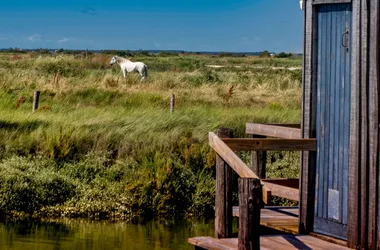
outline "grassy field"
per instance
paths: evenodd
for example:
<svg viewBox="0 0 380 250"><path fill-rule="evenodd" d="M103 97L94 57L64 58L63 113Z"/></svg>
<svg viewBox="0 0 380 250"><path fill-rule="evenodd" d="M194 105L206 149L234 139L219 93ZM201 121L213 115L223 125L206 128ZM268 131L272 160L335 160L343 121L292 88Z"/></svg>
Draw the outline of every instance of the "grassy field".
<svg viewBox="0 0 380 250"><path fill-rule="evenodd" d="M146 62L149 69L149 78L141 83L137 74L129 74L125 82L118 66L108 66L112 55L96 54L85 57L60 54L53 56L34 53L16 54L2 53L0 59L0 210L6 217L32 216L55 217L80 217L118 219L129 219L138 217L204 215L212 213L215 187L214 172L215 153L207 145L207 133L222 126L232 128L237 137L244 137L245 122L272 123L300 123L301 89L301 58L284 58L235 57L203 55L134 55L130 60ZM268 155L268 177L295 177L298 173L298 154L275 152ZM32 113L32 97L35 90L41 90L39 111ZM170 96L173 92L176 97L175 113L169 111ZM248 154L241 154L246 162L249 158Z"/></svg>

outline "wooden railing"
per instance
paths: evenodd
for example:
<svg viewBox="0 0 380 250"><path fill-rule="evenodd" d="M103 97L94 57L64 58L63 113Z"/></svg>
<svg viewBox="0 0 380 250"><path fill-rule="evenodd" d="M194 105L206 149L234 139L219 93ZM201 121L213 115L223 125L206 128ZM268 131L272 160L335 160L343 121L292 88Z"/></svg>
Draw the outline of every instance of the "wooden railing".
<svg viewBox="0 0 380 250"><path fill-rule="evenodd" d="M215 233L217 238L228 238L232 237L232 180L233 174L232 170L238 174L239 178L239 219L238 250L255 249L260 249L260 211L263 201L267 202L271 192L267 186L279 185L275 183L264 184L264 183L255 172L244 163L233 151L244 151L263 152L271 150L292 151L316 151L316 143L315 139L300 139L300 129L289 127L282 127L274 125L252 124L247 124L247 133L263 136L278 137L283 137L282 139L252 138L232 138L232 132L227 129L219 129L218 135L211 132L209 134L209 144L216 152L216 190L215 213ZM288 192L288 197L295 198L294 193Z"/></svg>

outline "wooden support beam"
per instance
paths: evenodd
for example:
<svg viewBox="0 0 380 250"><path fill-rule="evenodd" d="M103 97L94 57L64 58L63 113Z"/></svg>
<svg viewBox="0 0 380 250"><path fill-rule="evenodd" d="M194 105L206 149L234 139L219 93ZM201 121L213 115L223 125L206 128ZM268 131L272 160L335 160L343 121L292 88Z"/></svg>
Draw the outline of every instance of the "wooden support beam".
<svg viewBox="0 0 380 250"><path fill-rule="evenodd" d="M217 155L221 157L230 167L233 170L237 173L240 178L258 178L258 176L239 158L215 133L211 132L209 134L209 145L216 151ZM270 201L271 193L266 187L262 187L263 196L263 200L266 205Z"/></svg>
<svg viewBox="0 0 380 250"><path fill-rule="evenodd" d="M226 163L238 174L240 178L258 178L254 172L232 151L215 133L211 132L209 134L209 144L216 152L219 156L223 158Z"/></svg>
<svg viewBox="0 0 380 250"><path fill-rule="evenodd" d="M285 124L281 124L277 123L275 124L266 124L269 125L283 127L298 128L300 129L301 128L301 124L300 123L294 124L289 123Z"/></svg>
<svg viewBox="0 0 380 250"><path fill-rule="evenodd" d="M267 190L270 190L272 196L276 196L289 199L295 201L299 201L299 189L280 185L268 182L262 181L262 183Z"/></svg>
<svg viewBox="0 0 380 250"><path fill-rule="evenodd" d="M272 150L287 151L316 151L316 139L284 139L266 138L262 139L256 138L227 138L221 140L233 151L268 151Z"/></svg>
<svg viewBox="0 0 380 250"><path fill-rule="evenodd" d="M289 127L285 127L272 125L261 124L251 123L246 123L246 133L248 134L252 134L266 136L283 138L292 139L300 139L301 137L301 129Z"/></svg>
<svg viewBox="0 0 380 250"><path fill-rule="evenodd" d="M216 185L215 208L215 238L227 238L232 237L232 222L233 218L232 211L232 191L233 173L231 168L223 159L223 158L218 155L216 157ZM218 128L218 136L222 138L229 137L233 137L233 133L232 130L224 128Z"/></svg>
<svg viewBox="0 0 380 250"><path fill-rule="evenodd" d="M256 175L261 179L265 179L266 177L266 168L267 152L265 151L251 151L251 168ZM255 135L252 136L255 138L264 138L266 137Z"/></svg>
<svg viewBox="0 0 380 250"><path fill-rule="evenodd" d="M261 197L262 192L261 189L261 184L259 179L244 178L245 179L239 178L239 222L238 245L238 250L253 250L260 249L260 223Z"/></svg>
<svg viewBox="0 0 380 250"><path fill-rule="evenodd" d="M277 178L275 179L261 179L262 182L269 183L267 182L283 186L299 189L299 178Z"/></svg>

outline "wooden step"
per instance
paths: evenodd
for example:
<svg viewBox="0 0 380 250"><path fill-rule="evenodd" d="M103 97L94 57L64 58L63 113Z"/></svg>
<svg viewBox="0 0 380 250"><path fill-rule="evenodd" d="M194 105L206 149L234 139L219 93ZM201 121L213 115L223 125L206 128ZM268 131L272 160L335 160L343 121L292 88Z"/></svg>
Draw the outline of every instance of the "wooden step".
<svg viewBox="0 0 380 250"><path fill-rule="evenodd" d="M269 235L265 236L260 236L260 250L276 250L280 249L283 250L304 249L311 250L309 249L324 250L344 250L349 248L322 240L309 235ZM222 250L234 250L238 249L238 238L217 239L210 237L195 237L189 239L188 242L193 245L197 247L197 249Z"/></svg>
<svg viewBox="0 0 380 250"><path fill-rule="evenodd" d="M298 214L299 210L298 207L266 207L261 210L261 217L260 224L263 226L288 233L294 234L298 234ZM239 207L233 207L233 216L239 217Z"/></svg>

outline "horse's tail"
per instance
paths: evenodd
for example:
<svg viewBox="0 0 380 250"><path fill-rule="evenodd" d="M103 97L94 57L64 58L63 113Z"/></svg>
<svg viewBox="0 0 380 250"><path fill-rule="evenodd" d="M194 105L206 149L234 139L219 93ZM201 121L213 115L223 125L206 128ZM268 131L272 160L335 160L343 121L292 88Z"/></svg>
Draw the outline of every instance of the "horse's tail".
<svg viewBox="0 0 380 250"><path fill-rule="evenodd" d="M147 65L144 64L145 76L146 77L148 77L148 69Z"/></svg>

